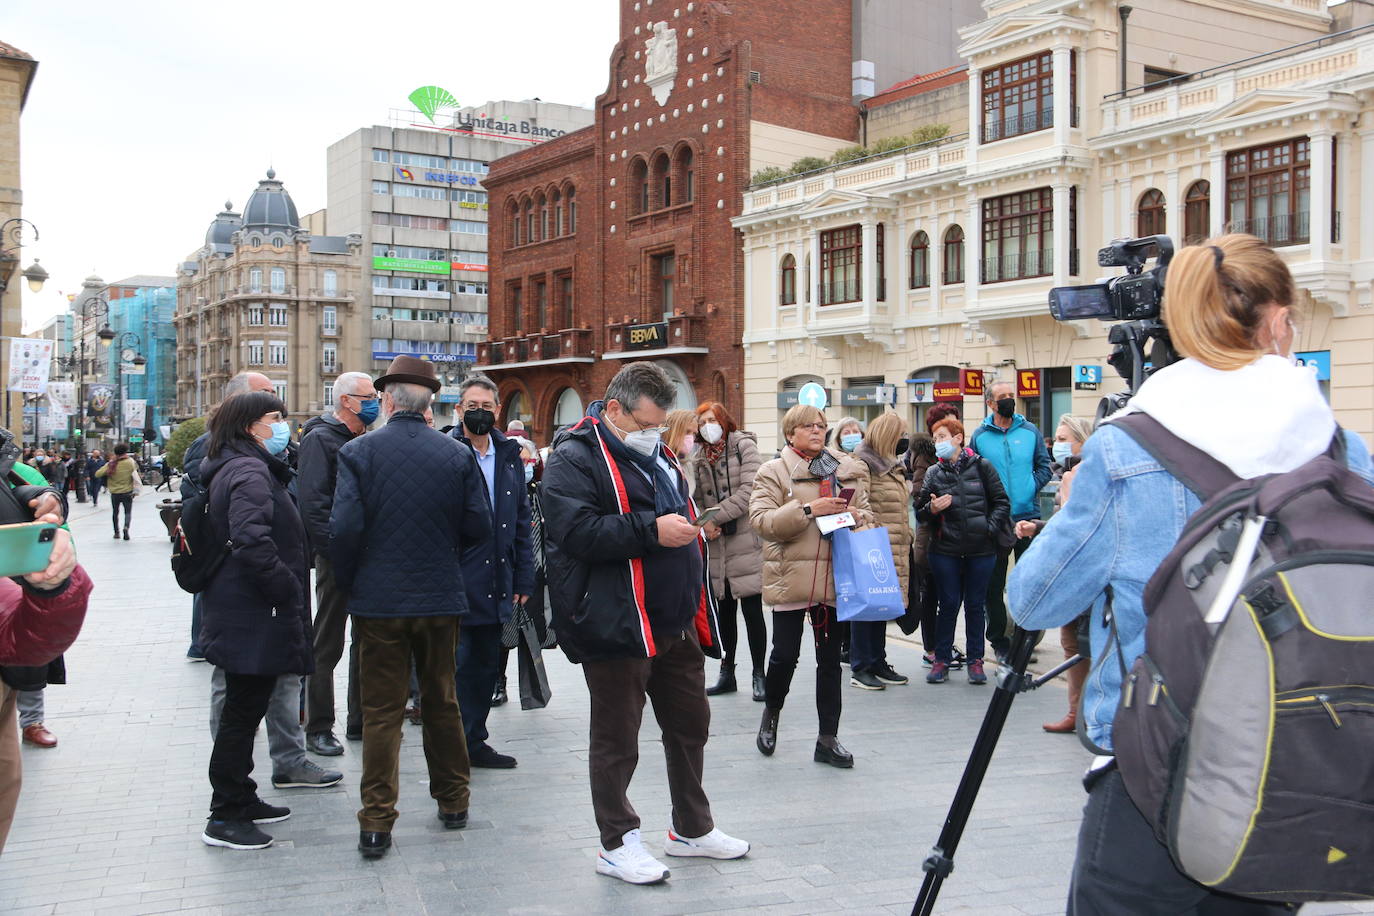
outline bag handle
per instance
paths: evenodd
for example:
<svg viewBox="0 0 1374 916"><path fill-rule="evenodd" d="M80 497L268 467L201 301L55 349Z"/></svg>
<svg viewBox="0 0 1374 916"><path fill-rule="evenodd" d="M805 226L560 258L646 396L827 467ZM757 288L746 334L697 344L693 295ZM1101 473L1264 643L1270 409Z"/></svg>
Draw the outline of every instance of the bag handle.
<svg viewBox="0 0 1374 916"><path fill-rule="evenodd" d="M1171 432L1156 419L1138 410L1110 423L1112 426L1122 430L1161 464L1166 471L1181 482L1204 502L1241 479L1213 456L1193 446Z"/></svg>

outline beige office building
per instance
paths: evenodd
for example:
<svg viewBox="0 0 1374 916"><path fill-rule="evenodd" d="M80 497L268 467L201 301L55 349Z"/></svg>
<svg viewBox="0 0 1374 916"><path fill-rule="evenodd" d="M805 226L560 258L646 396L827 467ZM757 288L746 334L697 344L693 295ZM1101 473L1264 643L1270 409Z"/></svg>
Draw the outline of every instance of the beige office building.
<svg viewBox="0 0 1374 916"><path fill-rule="evenodd" d="M1166 232L1179 244L1234 230L1267 238L1288 262L1301 289L1299 355L1317 369L1340 424L1374 439L1374 27L1354 18L1370 8L1305 0L1172 0L1136 7L1123 28L1118 5L1104 0L986 0L987 19L961 29L963 67L900 84L864 102L869 138L901 135L925 124L945 123L951 134L941 140L751 188L735 223L743 234L746 277L745 426L756 431L766 451L779 443L778 420L807 381L829 392L829 417L874 415L892 404L917 428L934 398L964 400L966 418L983 418L976 377L1017 381L1029 417L1049 433L1064 411L1092 415L1100 395L1123 386L1106 362L1108 322L1054 322L1047 310L1050 287L1092 283L1121 271L1096 266L1096 251L1111 239Z"/></svg>
<svg viewBox="0 0 1374 916"><path fill-rule="evenodd" d="M22 199L20 169L20 119L38 63L19 49L0 41L0 225L22 216ZM0 385L7 382L9 367L9 341L2 338L20 336L22 328L22 309L21 290L25 285L21 276L20 251L15 248L18 237L7 232L0 240L0 346L4 372L0 377ZM7 385L1 396L5 397L4 420L18 437L20 430L19 418L23 403L21 395L7 391ZM34 240L30 230L22 239L28 243ZM17 225L11 224L7 228L12 231Z"/></svg>

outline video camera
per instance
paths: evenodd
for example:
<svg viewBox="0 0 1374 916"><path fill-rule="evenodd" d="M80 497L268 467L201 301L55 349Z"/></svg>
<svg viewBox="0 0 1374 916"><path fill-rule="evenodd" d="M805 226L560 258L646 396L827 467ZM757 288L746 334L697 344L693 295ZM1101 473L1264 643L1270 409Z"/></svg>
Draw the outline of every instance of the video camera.
<svg viewBox="0 0 1374 916"><path fill-rule="evenodd" d="M15 524L33 521L33 513L28 503L48 492L54 493L65 503L63 495L57 490L51 487L30 485L11 470L23 454L8 429L0 428L0 524Z"/></svg>
<svg viewBox="0 0 1374 916"><path fill-rule="evenodd" d="M1067 321L1095 318L1100 320L1122 322L1110 328L1108 338L1114 349L1107 361L1129 385L1128 390L1103 397L1097 409L1097 422L1123 408L1150 373L1179 359L1172 346L1167 330L1160 317L1168 265L1174 253L1173 243L1166 235L1157 235L1127 240L1115 240L1098 252L1098 265L1104 267L1126 267L1127 274L1100 283L1051 289L1049 296L1049 310L1054 320ZM1146 262L1153 257L1157 262L1150 271L1145 270ZM1146 345L1152 343L1148 363L1145 356Z"/></svg>

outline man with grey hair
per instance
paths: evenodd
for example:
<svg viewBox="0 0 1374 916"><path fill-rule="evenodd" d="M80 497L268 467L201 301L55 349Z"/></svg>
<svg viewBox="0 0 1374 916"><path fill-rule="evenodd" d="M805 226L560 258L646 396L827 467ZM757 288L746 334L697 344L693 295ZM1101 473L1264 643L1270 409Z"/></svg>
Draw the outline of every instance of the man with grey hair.
<svg viewBox="0 0 1374 916"><path fill-rule="evenodd" d="M749 844L716 829L702 780L711 712L705 692L704 653L720 657L719 631L706 575L705 546L682 467L661 444L663 425L677 393L670 377L651 362L632 362L612 379L603 400L592 403L582 421L558 437L542 478L541 503L545 521L548 586L559 643L570 660L582 664L591 699L589 761L593 807L601 838L596 872L636 884L659 883L669 876L668 868L643 847L639 819L626 794L638 760L639 733L646 696L652 702L662 735L673 812L663 849L667 855L735 859L748 853Z"/></svg>
<svg viewBox="0 0 1374 916"><path fill-rule="evenodd" d="M315 673L308 678L306 736L308 750L328 757L342 754L343 748L333 733L335 720L334 671L343 654L346 621L345 595L337 586L328 554L330 514L334 498L338 449L363 433L377 418L380 404L371 377L363 372L345 372L336 378L333 388L334 401L332 412L312 418L305 425L298 456L298 499L316 573L316 599L313 640ZM345 732L349 739L361 740L361 709L358 692L357 641L351 646L348 673L348 717Z"/></svg>
<svg viewBox="0 0 1374 916"><path fill-rule="evenodd" d="M432 362L404 355L395 358L386 374L374 382L389 420L381 429L348 442L338 451L338 477L330 521L330 558L338 587L345 592L359 650L363 737L359 852L366 858L380 858L390 849L399 788L398 760L413 657L419 684L424 750L428 766L430 795L438 802L438 818L447 830L467 826L470 768L454 681L459 619L468 609L460 558L465 550L491 536L491 522L482 493L484 482L470 450L428 426L423 417L440 385Z"/></svg>
<svg viewBox="0 0 1374 916"><path fill-rule="evenodd" d="M266 720L269 750L273 765L272 781L275 788L323 788L337 784L344 777L341 772L321 768L306 756L304 730L300 721L300 706L302 695L302 677L297 674L283 674L277 678L269 704ZM187 449L183 461L182 500L190 498L203 490L199 467L208 447L209 433L199 436ZM274 383L262 373L244 372L233 377L225 386L225 400L250 392L274 393ZM211 734L216 734L227 688L223 670L216 667L212 673L210 719ZM193 599L192 646L186 656L195 661L204 661L204 656L199 647L201 597L197 594Z"/></svg>

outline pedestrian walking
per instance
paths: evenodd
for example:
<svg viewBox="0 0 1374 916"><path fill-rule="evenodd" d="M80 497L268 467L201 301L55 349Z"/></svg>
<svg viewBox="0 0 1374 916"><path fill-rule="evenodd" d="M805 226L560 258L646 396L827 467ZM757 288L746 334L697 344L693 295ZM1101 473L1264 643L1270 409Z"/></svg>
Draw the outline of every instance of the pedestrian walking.
<svg viewBox="0 0 1374 916"><path fill-rule="evenodd" d="M124 442L114 446L112 459L96 471L96 476L104 479L109 490L112 509L112 520L115 540L120 538L120 507L124 508L123 540L128 541L133 501L141 485L136 462L128 453L129 447Z"/></svg>
<svg viewBox="0 0 1374 916"><path fill-rule="evenodd" d="M820 730L813 756L815 761L843 768L853 767L854 758L837 739L841 710L841 643L837 618L829 539L822 535L818 520L849 511L860 528L872 524L864 469L850 454L824 448L826 425L822 411L810 405L795 405L784 416L782 426L787 445L781 456L763 464L756 475L749 511L750 522L764 541L762 579L764 601L772 607L773 643L765 679L765 708L755 744L763 755L772 756L776 747L779 718L797 665L807 616L811 618L816 657L816 701ZM845 489L854 491L847 501L842 494Z"/></svg>
<svg viewBox="0 0 1374 916"><path fill-rule="evenodd" d="M682 465L661 445L665 421L677 391L664 370L649 362L633 362L620 370L580 423L557 438L542 483L550 598L559 642L570 661L581 664L591 699L589 762L592 802L601 840L596 872L635 884L658 883L669 877L669 869L643 846L640 819L626 794L638 762L640 728L647 695L662 733L673 812L663 848L666 855L734 859L748 854L749 844L724 833L716 825L702 784L711 710L705 692L704 653L719 656L719 634L705 570L704 548Z"/></svg>
<svg viewBox="0 0 1374 916"><path fill-rule="evenodd" d="M359 851L365 858L381 858L391 846L399 788L399 753L413 657L418 680L430 795L438 802L438 818L446 829L462 829L468 820L470 768L454 681L460 617L468 612L461 558L463 551L491 537L491 520L482 491L486 485L470 449L431 428L423 417L440 385L432 362L403 354L393 360L386 374L375 381L387 423L381 429L348 442L338 451L338 478L330 522L330 556L339 588L349 594L347 607L359 645L363 739Z"/></svg>
<svg viewBox="0 0 1374 916"><path fill-rule="evenodd" d="M736 692L736 654L739 616L743 615L752 666L751 684L753 700L763 702L767 633L762 606L762 541L749 522L748 511L756 474L762 463L754 433L739 431L730 413L718 402L706 402L698 406L696 416L699 423L698 444L690 472L694 472L696 498L702 510L718 507L719 513L702 527L709 545L708 556L712 582L717 601L722 643L722 661L717 683L706 691L711 696Z"/></svg>
<svg viewBox="0 0 1374 916"><path fill-rule="evenodd" d="M98 495L104 484L104 478L97 473L106 462L102 453L99 449L93 449L87 458L84 467L87 490L91 500L93 508L98 508Z"/></svg>
<svg viewBox="0 0 1374 916"><path fill-rule="evenodd" d="M997 558L999 532L1008 524L1009 503L1000 479L989 463L965 446L965 430L961 421L948 417L935 423L933 436L938 462L927 470L917 501L917 518L933 528L927 553L939 599L934 663L926 677L927 683L938 684L947 681L960 607L965 612L966 666L969 684L986 684L984 665L984 617L990 577Z"/></svg>
<svg viewBox="0 0 1374 916"><path fill-rule="evenodd" d="M225 692L218 723L211 723L215 740L208 771L213 792L203 843L234 849L262 849L274 841L257 826L287 819L290 809L265 803L258 795L252 774L254 736L267 711L281 674L307 675L312 669L305 530L288 488L292 472L282 456L291 435L284 404L272 393L252 391L229 397L210 415L208 452L198 471L209 496L207 515L214 542L233 546L204 592L202 644L208 661L223 672Z"/></svg>

